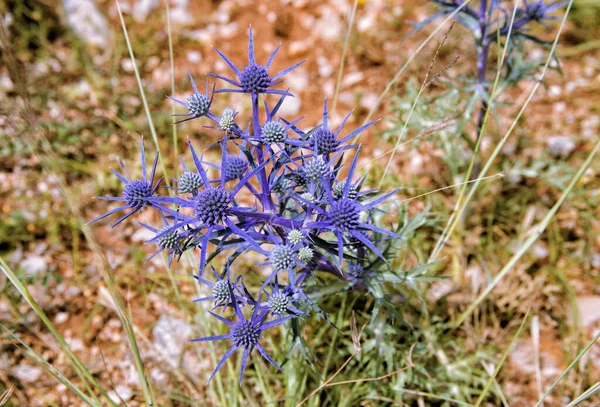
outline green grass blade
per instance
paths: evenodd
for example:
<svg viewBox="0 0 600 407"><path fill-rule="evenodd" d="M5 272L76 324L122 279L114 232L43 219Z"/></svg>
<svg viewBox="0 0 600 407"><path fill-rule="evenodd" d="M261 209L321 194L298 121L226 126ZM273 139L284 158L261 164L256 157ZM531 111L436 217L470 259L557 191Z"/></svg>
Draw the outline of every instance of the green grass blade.
<svg viewBox="0 0 600 407"><path fill-rule="evenodd" d="M598 382L593 385L587 390L574 400L567 405L566 407L574 407L593 396L594 395L600 392L600 382Z"/></svg>
<svg viewBox="0 0 600 407"><path fill-rule="evenodd" d="M162 154L160 154L160 148L156 131L152 119L149 107L145 95L145 93L139 72L137 66L135 58L128 34L121 8L119 1L115 0L123 32L126 42L133 68L140 94L142 100L151 134L157 151L159 154L159 159L162 169L165 182L170 187L170 183L167 171L163 159Z"/></svg>
<svg viewBox="0 0 600 407"><path fill-rule="evenodd" d="M509 345L503 354L494 372L490 377L483 390L476 402L474 406L479 407L483 401L486 395L492 386L494 382L510 351L520 336L524 328L529 316L529 312L528 312L522 322L517 332L511 341Z"/></svg>
<svg viewBox="0 0 600 407"><path fill-rule="evenodd" d="M569 365L561 374L552 385L543 395L540 399L535 405L534 407L539 407L543 402L546 398L558 384L568 373L579 361L595 343L600 337L600 331L595 336Z"/></svg>
<svg viewBox="0 0 600 407"><path fill-rule="evenodd" d="M456 327L461 325L469 314L471 314L520 259L538 239L542 234L571 191L590 165L593 159L600 147L600 141L598 141L594 148L571 181L559 199L546 215L540 223L529 230L527 239L521 245L518 250L496 276L494 279L470 306L466 311L461 314L455 323Z"/></svg>

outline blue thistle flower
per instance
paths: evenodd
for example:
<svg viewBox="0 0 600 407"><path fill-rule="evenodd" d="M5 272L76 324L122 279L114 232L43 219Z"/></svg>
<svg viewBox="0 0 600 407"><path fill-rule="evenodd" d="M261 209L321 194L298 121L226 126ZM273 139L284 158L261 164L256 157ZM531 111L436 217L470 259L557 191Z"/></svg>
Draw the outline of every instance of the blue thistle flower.
<svg viewBox="0 0 600 407"><path fill-rule="evenodd" d="M168 266L170 267L173 257L182 253L183 249L180 243L180 238L178 230L170 230L171 226L167 218L163 215L164 226L158 230L150 226L140 222L143 227L153 232L157 235L161 235L157 242L159 248L146 259L147 262L164 250L168 250Z"/></svg>
<svg viewBox="0 0 600 407"><path fill-rule="evenodd" d="M400 238L400 236L394 233L365 222L361 222L360 216L361 212L371 210L397 192L396 190L382 196L369 203L364 204L355 200L349 198L350 187L351 183L347 182L344 187L341 197L337 198L333 195L327 182L320 183L326 191L329 209L320 206L308 203L310 207L320 214L322 219L315 222L310 222L306 224L306 228L315 228L320 231L331 231L337 236L339 264L343 262L344 242L344 236L356 239L381 258L385 260L384 256L367 236L367 232L377 232L389 236ZM348 180L352 179L356 166L361 147L358 147L348 172Z"/></svg>
<svg viewBox="0 0 600 407"><path fill-rule="evenodd" d="M209 85L207 80L206 83L206 91L204 95L200 93L190 72L189 76L194 92L192 95L188 96L185 102L170 96L166 96L173 101L183 106L188 109L188 113L184 114L173 114L173 116L182 117L180 116L187 117L172 124L178 124L190 120L206 116L210 116L213 120L217 119L209 112L212 103L215 91L213 86L212 94L209 95Z"/></svg>
<svg viewBox="0 0 600 407"><path fill-rule="evenodd" d="M226 132L232 132L236 125L235 120L235 116L238 114L234 110L230 108L225 108L219 120L219 126L222 130Z"/></svg>
<svg viewBox="0 0 600 407"><path fill-rule="evenodd" d="M210 186L210 182L201 162L189 140L188 143L197 172L200 176L205 187L190 200L179 197L156 197L151 199L153 203L163 203L176 204L182 207L193 208L194 216L184 215L165 207L160 206L161 211L182 220L169 229L157 235L152 241L157 241L165 234L189 225L197 227L188 233L197 235L204 231L200 244L201 253L198 273L200 277L206 263L207 249L208 244L214 232L223 228L223 225L233 233L243 238L245 242L254 246L254 250L264 254L266 253L255 240L231 220L229 216L239 216L244 218L249 216L253 213L246 208L238 206L233 207L234 197L245 186L249 186L248 181L270 162L265 161L238 181L237 185L230 191L225 189L226 178L225 171L221 171L220 185L214 187ZM222 143L222 156L224 161L227 156Z"/></svg>
<svg viewBox="0 0 600 407"><path fill-rule="evenodd" d="M298 251L298 256L297 254L298 261L304 264L308 264L313 258L314 256L314 252L312 248L308 247L301 247Z"/></svg>
<svg viewBox="0 0 600 407"><path fill-rule="evenodd" d="M273 246L270 255L270 260L276 270L287 270L294 265L294 261L295 255L293 248L291 246L283 244Z"/></svg>
<svg viewBox="0 0 600 407"><path fill-rule="evenodd" d="M338 137L352 113L351 111L343 120L338 129L334 132L328 128L328 107L327 100L324 101L323 120L321 125L314 130L309 140L309 147L317 154L321 154L327 156L335 152L342 151L346 149L353 148L353 146L341 146L377 122L379 120L375 120L368 123L353 131L346 136L340 139Z"/></svg>
<svg viewBox="0 0 600 407"><path fill-rule="evenodd" d="M259 312L261 307L255 306L253 313L250 320L246 319L240 309L231 287L229 287L230 295L237 319L237 321L233 322L221 316L209 311L209 313L222 322L229 326L230 330L228 334L222 335L204 337L191 340L193 342L202 342L224 340L232 341L232 345L219 362L208 380L209 383L214 376L221 368L230 356L238 349L243 349L242 364L239 379L240 385L244 374L250 352L256 348L263 357L276 368L281 371L280 367L267 353L260 343L262 332L268 329L281 324L291 318L292 316L283 317L269 322L265 322L266 316L266 312Z"/></svg>
<svg viewBox="0 0 600 407"><path fill-rule="evenodd" d="M244 173L248 167L248 163L246 159L242 156L228 155L224 161L225 167L225 180L229 181L242 178Z"/></svg>
<svg viewBox="0 0 600 407"><path fill-rule="evenodd" d="M203 184L201 176L197 173L189 171L184 171L180 176L180 177L177 181L179 186L179 190L185 193L188 193L193 195L197 195L199 189Z"/></svg>
<svg viewBox="0 0 600 407"><path fill-rule="evenodd" d="M98 199L122 202L126 204L111 210L87 222L89 224L98 221L117 212L130 210L124 215L111 225L114 227L135 213L140 211L147 206L155 206L150 198L154 195L162 179L161 177L155 184L154 181L156 169L158 161L158 153L155 157L149 178L146 170L144 142L142 137L141 148L142 179L134 180L129 180L112 168L110 169L125 186L122 197L108 197L110 196L95 197Z"/></svg>
<svg viewBox="0 0 600 407"><path fill-rule="evenodd" d="M268 71L280 47L278 46L273 52L264 66L256 63L254 53L253 30L250 26L248 48L248 58L249 64L241 71L222 53L218 49L214 47L213 48L232 70L237 75L238 81L220 75L211 73L209 75L225 81L240 89L221 89L216 91L216 93L228 92L247 93L252 94L254 99L259 94L269 94L292 95L286 91L271 88L281 83L279 79L303 63L302 61L285 69L271 77Z"/></svg>

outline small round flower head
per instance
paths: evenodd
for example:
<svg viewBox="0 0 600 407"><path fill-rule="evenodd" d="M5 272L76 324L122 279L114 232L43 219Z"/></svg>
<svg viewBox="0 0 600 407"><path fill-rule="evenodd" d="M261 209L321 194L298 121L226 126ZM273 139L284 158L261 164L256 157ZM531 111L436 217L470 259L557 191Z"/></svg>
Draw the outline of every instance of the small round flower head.
<svg viewBox="0 0 600 407"><path fill-rule="evenodd" d="M295 245L302 241L303 237L304 237L301 231L296 229L294 229L288 233L287 237L290 242Z"/></svg>
<svg viewBox="0 0 600 407"><path fill-rule="evenodd" d="M203 183L201 176L198 173L190 171L184 171L181 175L178 181L179 187L181 191L185 193L196 194Z"/></svg>
<svg viewBox="0 0 600 407"><path fill-rule="evenodd" d="M277 121L269 121L263 126L262 131L262 139L265 144L270 144L283 142L287 138L287 133L285 128L281 122Z"/></svg>
<svg viewBox="0 0 600 407"><path fill-rule="evenodd" d="M133 208L140 208L144 206L146 202L146 199L152 196L152 186L148 182L141 180L134 180L127 183L124 189L123 195L125 199L126 204Z"/></svg>
<svg viewBox="0 0 600 407"><path fill-rule="evenodd" d="M243 174L246 170L248 165L247 160L240 156L228 156L225 160L225 180L228 181L236 179L241 178Z"/></svg>
<svg viewBox="0 0 600 407"><path fill-rule="evenodd" d="M186 101L189 111L189 115L196 118L203 116L207 114L210 108L211 102L207 95L202 94L198 93L194 93L187 98Z"/></svg>
<svg viewBox="0 0 600 407"><path fill-rule="evenodd" d="M219 121L219 127L223 130L228 132L229 131L233 130L233 129L235 125L235 114L234 110L230 108L226 108L223 112Z"/></svg>
<svg viewBox="0 0 600 407"><path fill-rule="evenodd" d="M365 270L360 264L356 263L353 263L348 266L348 274L349 274L354 277L361 277L365 274Z"/></svg>
<svg viewBox="0 0 600 407"><path fill-rule="evenodd" d="M175 230L161 236L158 240L159 247L162 249L172 249L177 248L178 238L178 232ZM158 234L160 234L171 228L169 226L165 226L159 230Z"/></svg>
<svg viewBox="0 0 600 407"><path fill-rule="evenodd" d="M270 258L271 261L276 270L285 270L290 268L294 263L294 253L291 247L287 245L275 245L271 251Z"/></svg>
<svg viewBox="0 0 600 407"><path fill-rule="evenodd" d="M212 291L212 295L214 298L216 303L220 304L223 303L228 303L230 298L229 283L225 280L218 280L213 286Z"/></svg>
<svg viewBox="0 0 600 407"><path fill-rule="evenodd" d="M332 188L332 191L335 197L339 199L343 196L343 192L346 184L346 181L342 181L338 183ZM352 200L355 200L358 196L358 191L355 185L350 185L348 193L348 198Z"/></svg>
<svg viewBox="0 0 600 407"><path fill-rule="evenodd" d="M303 247L299 249L298 254L298 259L301 263L306 264L312 260L314 253L312 248L308 247Z"/></svg>
<svg viewBox="0 0 600 407"><path fill-rule="evenodd" d="M198 193L194 209L197 218L201 222L209 226L215 225L223 221L228 216L230 199L225 189L219 187L215 188L207 188Z"/></svg>
<svg viewBox="0 0 600 407"><path fill-rule="evenodd" d="M360 211L355 201L345 198L341 198L330 205L329 215L332 225L338 229L344 231L356 229L359 225Z"/></svg>
<svg viewBox="0 0 600 407"><path fill-rule="evenodd" d="M315 198L310 192L306 192L306 193L301 194L301 198L310 203L315 203Z"/></svg>
<svg viewBox="0 0 600 407"><path fill-rule="evenodd" d="M241 87L244 92L251 93L265 93L271 85L271 80L267 71L264 67L258 64L251 64L247 65L241 73L240 80Z"/></svg>
<svg viewBox="0 0 600 407"><path fill-rule="evenodd" d="M339 143L334 132L325 127L320 127L315 130L312 136L313 141L315 150L320 154L329 154L335 151L339 144Z"/></svg>
<svg viewBox="0 0 600 407"><path fill-rule="evenodd" d="M282 292L278 292L270 296L266 305L273 314L280 315L288 311L288 307L290 304L290 297L286 294Z"/></svg>
<svg viewBox="0 0 600 407"><path fill-rule="evenodd" d="M327 166L323 160L319 157L307 162L304 167L304 172L307 178L312 181L316 182L320 181L321 177L325 176L327 173Z"/></svg>
<svg viewBox="0 0 600 407"><path fill-rule="evenodd" d="M280 193L285 192L291 189L292 187L292 181L286 178L281 177L277 183L274 187L273 190L274 192L278 192Z"/></svg>
<svg viewBox="0 0 600 407"><path fill-rule="evenodd" d="M260 325L256 323L251 321L247 321L242 319L232 325L230 332L230 337L236 347L251 348L258 344L261 333Z"/></svg>
<svg viewBox="0 0 600 407"><path fill-rule="evenodd" d="M304 174L299 172L297 173L293 173L292 176L293 181L296 183L296 186L300 186L301 187L306 185L308 181L308 180Z"/></svg>

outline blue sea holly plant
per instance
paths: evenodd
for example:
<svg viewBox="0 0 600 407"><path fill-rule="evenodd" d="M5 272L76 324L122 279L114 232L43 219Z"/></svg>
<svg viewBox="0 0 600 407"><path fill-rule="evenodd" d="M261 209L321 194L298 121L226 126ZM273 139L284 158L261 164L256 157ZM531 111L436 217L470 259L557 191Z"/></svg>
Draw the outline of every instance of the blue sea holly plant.
<svg viewBox="0 0 600 407"><path fill-rule="evenodd" d="M477 106L477 113L473 116L477 138L481 132L496 75L500 76L495 92L496 99L504 90L517 85L522 81L533 79L538 69L542 66L541 59L532 58L529 45L534 45L548 48L552 43L544 40L537 28L551 28L549 22L560 19L560 10L570 2L566 1L538 0L523 0L518 2L515 10L515 2L499 0L479 0L475 1L457 0L429 0L437 9L431 16L416 24L413 33L441 17L455 13L456 20L472 39L474 54L474 74L461 77L448 84L449 90L446 95L448 100L440 102L455 106L453 100L455 91L462 93L460 100L467 101L467 105L454 111L466 112L465 117ZM495 57L501 53L506 46L505 66L498 68ZM472 137L461 134L473 150L476 143ZM439 95L435 95L436 100L444 99ZM558 62L552 66L559 67Z"/></svg>
<svg viewBox="0 0 600 407"><path fill-rule="evenodd" d="M357 174L361 146L348 144L356 135L372 126L374 121L352 131L344 130L350 114L335 128L331 128L326 100L321 123L315 127L302 130L299 118L282 117L279 113L285 99L293 96L289 91L277 88L286 74L301 64L300 62L274 74L269 71L279 48L275 49L264 66L255 60L253 36L250 28L247 66L239 67L221 52L216 50L236 76L232 78L215 74L209 75L225 82L227 89L216 89L207 82L204 93L200 93L190 74L192 92L185 100L171 99L186 109L177 123L201 119L220 136L208 142L202 152L188 139L190 160L180 159L182 171L171 187L160 187L160 179L155 182L156 158L150 175L146 174L146 161L143 141L141 147L142 179L129 180L116 172L114 174L126 185L121 196L100 198L119 202L120 206L92 220L94 222L119 212L125 212L112 226L118 224L135 213L145 210L156 212L157 224L140 224L154 235L147 242L156 246L151 258L161 253L168 255L169 264L187 252L195 254L198 259L195 281L206 289L209 294L195 300L208 306L210 315L227 326L228 333L193 339L194 342L225 341L230 346L216 366L211 379L236 350L242 352L241 382L250 353L255 350L273 366L280 370L279 363L271 358L264 347L264 337L276 326L286 327L294 338L301 338L302 326L312 315L327 319L327 314L319 308L319 299L347 291L371 294L377 311L383 306L394 314L392 297L387 295L385 286L417 280L406 278L411 274L393 267L398 252L403 246L406 232L412 233L411 223L404 218L395 225L387 224L384 209L396 190L383 194L364 188L365 176ZM219 114L213 110L213 96L228 92L249 95L252 108L250 123L240 123L240 116L234 109L226 108ZM251 276L246 267L235 267L250 252L252 261L258 258L257 268L269 270L262 275ZM212 148L220 158L219 162L206 161L203 153ZM292 346L304 346L305 340L291 340Z"/></svg>

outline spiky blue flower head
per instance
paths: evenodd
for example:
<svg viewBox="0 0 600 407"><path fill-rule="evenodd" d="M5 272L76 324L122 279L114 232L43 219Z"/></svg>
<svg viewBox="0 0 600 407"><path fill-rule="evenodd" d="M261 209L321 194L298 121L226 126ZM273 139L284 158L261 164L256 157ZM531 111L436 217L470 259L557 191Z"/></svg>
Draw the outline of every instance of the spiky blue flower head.
<svg viewBox="0 0 600 407"><path fill-rule="evenodd" d="M198 173L190 171L184 171L180 176L178 182L179 188L182 192L191 194L196 195L199 189L203 184L202 177Z"/></svg>
<svg viewBox="0 0 600 407"><path fill-rule="evenodd" d="M339 144L339 143L334 132L329 129L325 127L319 127L312 133L312 137L315 151L321 154L329 154L335 151Z"/></svg>
<svg viewBox="0 0 600 407"><path fill-rule="evenodd" d="M177 248L179 239L179 235L177 230L167 231L172 228L168 225L161 228L158 233L163 235L158 239L159 248L164 249L173 249ZM167 233L162 234L166 231Z"/></svg>
<svg viewBox="0 0 600 407"><path fill-rule="evenodd" d="M309 146L316 154L328 156L330 154L345 149L344 144L377 122L377 120L370 122L351 132L346 136L339 139L338 138L344 126L351 116L351 112L346 116L338 128L335 132L328 127L328 107L327 100L324 101L323 117L323 121L321 125L314 130L309 140Z"/></svg>
<svg viewBox="0 0 600 407"><path fill-rule="evenodd" d="M229 214L230 197L223 187L209 187L199 192L196 197L194 209L197 219L202 223L208 226L214 226L224 221Z"/></svg>
<svg viewBox="0 0 600 407"><path fill-rule="evenodd" d="M209 74L210 76L217 77L240 89L222 89L217 91L217 93L226 92L249 93L255 97L259 94L271 94L290 95L287 91L272 89L272 87L280 83L279 79L289 72L303 63L303 61L293 65L285 69L271 77L268 71L276 55L279 50L279 46L275 49L264 66L256 63L254 53L254 46L252 29L251 27L249 32L248 53L248 65L241 70L238 69L233 62L217 49L213 47L215 50L233 71L237 77L237 81L217 74Z"/></svg>
<svg viewBox="0 0 600 407"><path fill-rule="evenodd" d="M263 126L262 131L262 141L266 144L271 144L284 142L287 136L287 131L284 125L279 121L269 121Z"/></svg>
<svg viewBox="0 0 600 407"><path fill-rule="evenodd" d="M238 156L228 155L224 161L225 170L225 180L228 181L241 178L248 167L248 163L246 159L242 156Z"/></svg>
<svg viewBox="0 0 600 407"><path fill-rule="evenodd" d="M343 193L346 185L346 181L342 181L333 186L332 191L336 198L338 198L338 199L343 196ZM350 185L348 193L348 198L355 201L358 196L358 190L356 186L354 185Z"/></svg>
<svg viewBox="0 0 600 407"><path fill-rule="evenodd" d="M219 120L219 127L223 130L227 132L231 132L235 127L235 117L237 113L232 109L230 108L225 108Z"/></svg>
<svg viewBox="0 0 600 407"><path fill-rule="evenodd" d="M292 182L289 178L281 177L277 182L273 188L273 191L276 192L281 193L285 192L289 190L293 187Z"/></svg>
<svg viewBox="0 0 600 407"><path fill-rule="evenodd" d="M283 244L279 245L275 245L272 249L269 257L271 262L276 270L287 270L291 268L294 263L294 252L291 246Z"/></svg>
<svg viewBox="0 0 600 407"><path fill-rule="evenodd" d="M309 161L304 164L304 173L306 176L306 178L313 182L320 182L321 178L326 176L328 172L328 168L326 164L321 157L316 157Z"/></svg>
<svg viewBox="0 0 600 407"><path fill-rule="evenodd" d="M363 266L357 263L351 263L348 267L348 274L352 276L353 277L358 278L362 277L365 273L365 270Z"/></svg>
<svg viewBox="0 0 600 407"><path fill-rule="evenodd" d="M303 240L304 236L302 232L298 229L294 229L289 232L287 236L288 240L294 245L298 244L299 243Z"/></svg>
<svg viewBox="0 0 600 407"><path fill-rule="evenodd" d="M544 0L539 0L529 3L525 0L524 2L525 6L524 13L532 20L539 22L543 22L543 20L555 20L559 18L557 17L549 16L548 14L565 5L569 3L568 1L561 2L552 4L544 4Z"/></svg>
<svg viewBox="0 0 600 407"><path fill-rule="evenodd" d="M308 181L308 180L305 174L301 172L295 172L297 173L293 173L291 176L296 185L297 186L302 187L306 185Z"/></svg>
<svg viewBox="0 0 600 407"><path fill-rule="evenodd" d="M305 192L300 195L301 198L306 201L312 204L316 202L316 200L313 194L309 192Z"/></svg>
<svg viewBox="0 0 600 407"><path fill-rule="evenodd" d="M209 89L208 80L206 83L206 93L204 94L200 93L190 73L189 76L194 93L188 96L185 102L174 98L170 96L168 96L171 100L183 106L188 109L188 113L184 114L175 114L172 116L181 116L188 117L173 123L176 124L209 115L209 113L214 94L214 85L213 88L212 94L209 94Z"/></svg>
<svg viewBox="0 0 600 407"><path fill-rule="evenodd" d="M314 253L313 249L309 247L301 247L298 251L298 256L297 254L298 259L301 263L306 264L310 262L313 259Z"/></svg>
<svg viewBox="0 0 600 407"><path fill-rule="evenodd" d="M213 284L212 291L212 295L214 299L217 304L224 304L229 302L230 298L229 281L222 279Z"/></svg>
<svg viewBox="0 0 600 407"><path fill-rule="evenodd" d="M337 200L331 204L329 212L329 218L333 226L337 229L343 231L350 231L355 229L359 226L360 216L360 209L356 201L346 198L342 198Z"/></svg>
<svg viewBox="0 0 600 407"><path fill-rule="evenodd" d="M193 339L192 342L202 342L222 340L229 340L233 343L231 347L224 355L217 365L214 371L210 377L209 382L221 368L229 357L238 349L244 349L239 380L241 383L248 359L249 353L256 348L263 357L280 371L282 370L277 363L269 356L260 343L260 339L263 331L287 321L293 316L282 317L273 321L265 322L266 316L266 312L259 312L261 307L255 306L251 319L248 320L242 313L231 287L229 287L233 307L238 321L233 322L221 316L209 311L215 318L228 325L230 329L228 334L224 335L212 336Z"/></svg>
<svg viewBox="0 0 600 407"><path fill-rule="evenodd" d="M88 224L92 223L120 211L129 211L114 223L113 227L120 223L135 213L147 206L157 206L151 199L159 185L162 178L155 183L154 182L156 168L158 161L158 153L156 156L152 168L150 177L148 177L146 168L144 142L142 138L141 147L142 179L133 180L129 180L113 169L110 169L125 186L121 197L95 197L98 199L113 201L119 201L125 204L101 215L88 222Z"/></svg>
<svg viewBox="0 0 600 407"><path fill-rule="evenodd" d="M287 312L289 307L291 303L291 299L286 293L282 292L273 293L268 299L267 304L268 309L275 315L281 315Z"/></svg>
<svg viewBox="0 0 600 407"><path fill-rule="evenodd" d="M152 196L152 186L147 182L143 180L134 180L127 183L124 189L123 194L124 199L126 204L133 208L142 208L145 204L148 198Z"/></svg>

